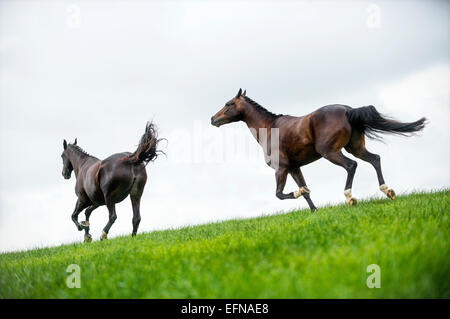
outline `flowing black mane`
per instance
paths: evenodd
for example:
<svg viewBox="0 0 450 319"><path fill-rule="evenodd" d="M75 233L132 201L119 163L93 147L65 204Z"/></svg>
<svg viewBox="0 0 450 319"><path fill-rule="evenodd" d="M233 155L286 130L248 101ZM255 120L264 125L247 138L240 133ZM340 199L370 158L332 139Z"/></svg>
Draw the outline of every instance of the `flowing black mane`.
<svg viewBox="0 0 450 319"><path fill-rule="evenodd" d="M70 147L74 150L83 155L90 157L96 158L97 157L93 156L85 151L85 150L80 147L80 146L72 144L69 144Z"/></svg>
<svg viewBox="0 0 450 319"><path fill-rule="evenodd" d="M273 117L279 117L283 115L281 114L275 114L271 112L256 102L250 98L246 96L244 96L244 99L249 103L255 107L264 114Z"/></svg>

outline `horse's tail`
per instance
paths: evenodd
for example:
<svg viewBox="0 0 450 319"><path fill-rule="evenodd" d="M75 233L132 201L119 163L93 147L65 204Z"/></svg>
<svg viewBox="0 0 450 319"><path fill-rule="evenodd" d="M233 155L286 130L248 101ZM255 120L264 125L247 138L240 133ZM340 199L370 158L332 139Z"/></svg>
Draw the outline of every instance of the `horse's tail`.
<svg viewBox="0 0 450 319"><path fill-rule="evenodd" d="M129 155L127 159L131 164L138 165L142 163L148 164L147 163L156 159L158 155L162 151L157 150L157 146L159 141L158 136L157 130L155 126L152 122L147 122L145 132L141 138L138 146L135 152Z"/></svg>
<svg viewBox="0 0 450 319"><path fill-rule="evenodd" d="M370 138L380 139L379 133L386 133L406 136L410 136L424 128L427 121L425 117L413 122L402 123L390 118L379 113L374 106L370 105L368 106L347 110L346 115L349 122L353 128L361 132Z"/></svg>

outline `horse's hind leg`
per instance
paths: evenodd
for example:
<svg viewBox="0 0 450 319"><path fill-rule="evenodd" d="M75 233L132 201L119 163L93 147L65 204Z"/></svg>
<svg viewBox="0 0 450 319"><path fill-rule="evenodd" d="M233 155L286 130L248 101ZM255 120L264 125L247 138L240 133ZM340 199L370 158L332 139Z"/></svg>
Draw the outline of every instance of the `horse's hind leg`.
<svg viewBox="0 0 450 319"><path fill-rule="evenodd" d="M300 196L303 195L309 206L311 210L312 211L313 211L317 210L310 197L309 192L310 192L308 188L307 187L306 183L300 168L298 168L289 171L294 180L299 187L300 188L298 192Z"/></svg>
<svg viewBox="0 0 450 319"><path fill-rule="evenodd" d="M104 228L101 236L100 239L103 240L107 239L107 235L112 225L115 221L117 218L116 212L115 209L115 203L109 203L111 204L107 204L107 206L109 213L109 220L107 224Z"/></svg>
<svg viewBox="0 0 450 319"><path fill-rule="evenodd" d="M133 212L133 216L132 223L133 227L132 236L135 237L141 220L140 211L140 202L143 192L146 183L147 177L145 170L143 170L137 177L134 183L130 193L130 197L132 205Z"/></svg>
<svg viewBox="0 0 450 319"><path fill-rule="evenodd" d="M354 176L357 166L357 162L343 155L340 150L335 152L320 153L322 156L333 163L342 167L347 171L347 178L344 191L344 194L349 205L356 205L356 199L352 197L352 189L351 191Z"/></svg>
<svg viewBox="0 0 450 319"><path fill-rule="evenodd" d="M351 142L345 148L348 152L352 154L356 157L371 164L375 168L377 175L378 181L380 186L380 190L388 197L393 200L395 199L396 195L394 190L388 188L388 187L385 183L381 169L380 156L377 154L370 153L365 147L364 137L361 133L357 134L354 133L352 137Z"/></svg>
<svg viewBox="0 0 450 319"><path fill-rule="evenodd" d="M131 198L133 212L133 216L132 223L133 227L132 236L135 237L141 220L140 211L140 196L138 197L134 196L130 196Z"/></svg>
<svg viewBox="0 0 450 319"><path fill-rule="evenodd" d="M368 152L365 148L360 150L356 153L354 155L359 158L365 161L370 163L375 168L380 186L379 187L382 192L388 197L393 200L395 199L396 195L394 191L394 190L388 188L388 187L385 183L382 173L380 160L380 156L369 152Z"/></svg>

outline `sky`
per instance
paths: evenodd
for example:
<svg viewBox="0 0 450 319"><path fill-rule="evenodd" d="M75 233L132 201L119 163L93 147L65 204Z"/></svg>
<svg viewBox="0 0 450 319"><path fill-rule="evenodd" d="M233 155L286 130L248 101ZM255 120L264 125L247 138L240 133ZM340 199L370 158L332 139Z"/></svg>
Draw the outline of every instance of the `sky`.
<svg viewBox="0 0 450 319"><path fill-rule="evenodd" d="M73 142L75 138L83 149L99 158L105 158L114 153L135 150L148 120L153 120L168 142L160 145L167 154L147 166L148 180L141 203L141 221L139 232L174 228L211 222L286 212L308 207L304 199L282 201L276 198L274 171L264 163L262 151L243 122L217 128L210 125L210 118L243 87L248 96L275 113L305 115L324 105L338 103L358 107L373 104L380 112L410 122L426 115L430 122L422 133L410 138L385 136L385 143L367 140L368 151L379 154L386 183L399 194L420 190L439 189L450 186L450 138L448 126L450 118L450 1L105 1L0 1L0 251L12 251L82 241L84 232L78 232L71 219L76 199L74 191L75 179L66 180L61 176L63 139ZM316 206L345 202L343 192L346 174L342 168L322 159L301 168ZM353 185L353 196L359 199L383 195L379 190L375 171L369 163L359 162ZM131 234L132 204L127 199L117 205L118 219L111 229L110 237ZM96 241L108 219L107 207L100 207L91 214L91 233ZM285 193L298 189L292 179L288 178Z"/></svg>

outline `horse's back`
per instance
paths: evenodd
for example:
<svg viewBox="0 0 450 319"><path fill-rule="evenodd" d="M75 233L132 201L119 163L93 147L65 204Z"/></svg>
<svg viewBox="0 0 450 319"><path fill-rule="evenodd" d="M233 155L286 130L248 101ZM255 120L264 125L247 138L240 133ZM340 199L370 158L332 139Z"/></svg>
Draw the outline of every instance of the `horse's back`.
<svg viewBox="0 0 450 319"><path fill-rule="evenodd" d="M346 115L345 114L351 107L347 105L337 104L329 104L331 105L326 105L319 108L313 112L308 115L310 116L329 117Z"/></svg>
<svg viewBox="0 0 450 319"><path fill-rule="evenodd" d="M116 163L116 165L118 161L121 162L125 160L125 158L132 154L133 153L127 152L119 152L121 153L116 153L111 155L103 160L101 161L103 162L107 162Z"/></svg>
<svg viewBox="0 0 450 319"><path fill-rule="evenodd" d="M341 129L343 127L350 127L346 116L347 111L352 108L346 105L336 104L332 104L321 107L306 116L312 123L316 128L333 127L337 129Z"/></svg>
<svg viewBox="0 0 450 319"><path fill-rule="evenodd" d="M145 166L137 165L133 165L128 159L132 153L128 152L123 152L121 153L117 153L110 156L101 161L99 172L100 176L103 180L99 181L102 183L109 183L111 179L131 179L143 169L145 170Z"/></svg>

